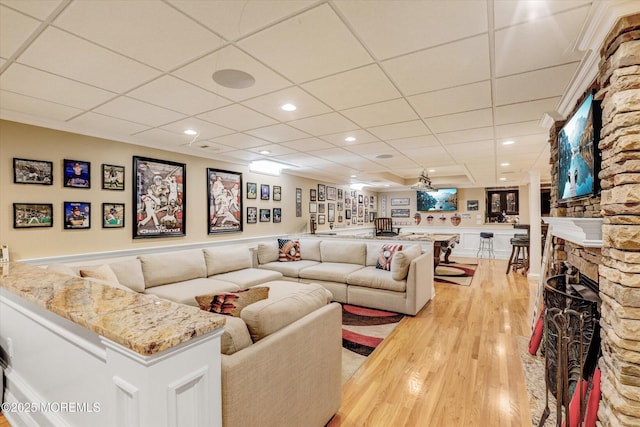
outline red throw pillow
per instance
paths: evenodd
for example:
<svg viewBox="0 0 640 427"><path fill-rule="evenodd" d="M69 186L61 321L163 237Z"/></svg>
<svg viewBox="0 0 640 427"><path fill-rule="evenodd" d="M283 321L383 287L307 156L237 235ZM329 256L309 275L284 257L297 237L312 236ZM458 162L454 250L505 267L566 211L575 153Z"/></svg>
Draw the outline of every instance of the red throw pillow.
<svg viewBox="0 0 640 427"><path fill-rule="evenodd" d="M279 253L279 261L283 262L292 261L300 261L300 244L298 240L282 239L278 239Z"/></svg>
<svg viewBox="0 0 640 427"><path fill-rule="evenodd" d="M207 311L236 317L240 317L240 314L243 308L258 301L268 298L269 287L259 286L239 291L227 293L200 295L195 297L198 304L201 309Z"/></svg>
<svg viewBox="0 0 640 427"><path fill-rule="evenodd" d="M402 250L402 245L396 244L386 244L382 246L382 247L377 260L376 268L388 271L391 271L391 264L393 257L395 253Z"/></svg>

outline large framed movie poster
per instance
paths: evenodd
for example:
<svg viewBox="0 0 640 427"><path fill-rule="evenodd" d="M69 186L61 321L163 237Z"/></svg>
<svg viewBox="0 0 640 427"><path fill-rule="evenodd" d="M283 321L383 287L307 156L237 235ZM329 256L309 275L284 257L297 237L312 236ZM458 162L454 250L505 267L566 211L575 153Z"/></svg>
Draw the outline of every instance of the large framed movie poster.
<svg viewBox="0 0 640 427"><path fill-rule="evenodd" d="M171 237L186 236L186 164L135 156L133 156L133 181L134 185L133 198L133 238Z"/></svg>
<svg viewBox="0 0 640 427"><path fill-rule="evenodd" d="M242 174L236 172L207 168L208 195L208 234L213 234L235 232L241 232L243 228L242 207L242 190L243 186L242 181Z"/></svg>

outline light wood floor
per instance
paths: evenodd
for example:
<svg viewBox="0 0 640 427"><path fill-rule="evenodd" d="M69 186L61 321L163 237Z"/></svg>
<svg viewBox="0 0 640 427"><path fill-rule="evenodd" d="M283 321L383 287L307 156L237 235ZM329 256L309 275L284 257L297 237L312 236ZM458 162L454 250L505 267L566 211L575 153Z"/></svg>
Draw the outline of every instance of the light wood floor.
<svg viewBox="0 0 640 427"><path fill-rule="evenodd" d="M327 427L402 426L457 426L531 426L531 418L517 340L518 336L529 337L532 304L537 286L536 281L528 281L522 274L514 273L505 274L507 261L481 260L470 287L436 284L436 296L417 316L404 318L402 322L343 387L342 406ZM476 262L459 258L459 262Z"/></svg>
<svg viewBox="0 0 640 427"><path fill-rule="evenodd" d="M404 318L401 323L345 385L343 389L343 404L327 427L399 427L522 426L531 427L531 417L524 382L524 376L517 346L517 336L529 337L531 306L537 284L516 273L505 274L506 261L492 260L481 260L472 284L468 287L436 284L436 297L417 316ZM0 414L0 427L9 427L4 417ZM462 262L475 262L475 259L457 259Z"/></svg>

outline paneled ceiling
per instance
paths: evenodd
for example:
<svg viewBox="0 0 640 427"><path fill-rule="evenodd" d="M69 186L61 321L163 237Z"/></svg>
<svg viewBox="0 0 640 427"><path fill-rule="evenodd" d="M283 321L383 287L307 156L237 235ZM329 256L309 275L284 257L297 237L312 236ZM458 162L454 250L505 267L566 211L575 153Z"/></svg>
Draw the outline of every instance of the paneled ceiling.
<svg viewBox="0 0 640 427"><path fill-rule="evenodd" d="M369 0L128 0L0 0L0 118L246 165L256 159L270 159L284 164L288 173L339 184L361 182L379 189L395 189L414 182L424 169L438 186L479 187L527 183L529 170L540 170L542 182L549 181L548 131L540 125L544 113L553 114L585 55L576 48L576 41L585 30L593 7L592 1L440 0L383 1ZM255 78L254 85L242 89L226 88L211 79L216 70L242 70ZM279 108L288 102L298 107L290 113ZM189 128L199 132L195 137L182 133Z"/></svg>

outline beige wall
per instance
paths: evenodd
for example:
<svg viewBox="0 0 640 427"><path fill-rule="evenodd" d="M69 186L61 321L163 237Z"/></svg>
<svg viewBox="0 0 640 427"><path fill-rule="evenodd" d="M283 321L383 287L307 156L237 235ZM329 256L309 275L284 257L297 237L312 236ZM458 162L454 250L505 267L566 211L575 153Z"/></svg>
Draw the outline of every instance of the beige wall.
<svg viewBox="0 0 640 427"><path fill-rule="evenodd" d="M196 243L211 241L287 234L308 231L309 217L309 190L317 187L318 182L286 174L276 177L250 172L247 166L238 165L113 141L5 121L0 121L0 243L9 245L11 257L15 260L53 256ZM132 238L132 156L140 156L186 164L186 237L136 239ZM235 171L243 173L243 194L248 181L260 184L278 185L282 186L282 201L260 201L243 199L243 232L218 235L207 235L207 201L206 168L215 168ZM50 228L13 229L13 202L40 203L53 203L55 224ZM50 186L13 184L13 157L53 162L54 185ZM63 230L63 205L65 201L91 202L91 228L87 230ZM87 161L91 163L91 189L63 188L63 159ZM125 191L109 191L101 189L101 167L102 163L125 166ZM125 227L117 229L102 229L101 209L104 202L125 203ZM282 207L282 223L246 224L246 206L261 208ZM302 188L302 218L295 217L295 188ZM332 183L323 183L348 191L347 186L338 186ZM327 223L318 227L319 231L330 229ZM364 195L376 194L363 190Z"/></svg>

